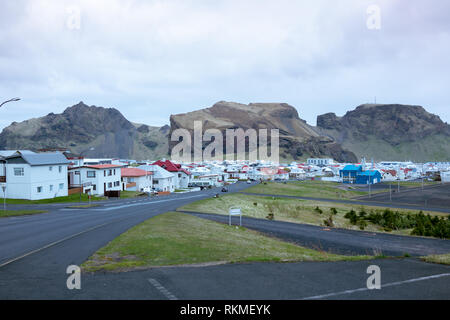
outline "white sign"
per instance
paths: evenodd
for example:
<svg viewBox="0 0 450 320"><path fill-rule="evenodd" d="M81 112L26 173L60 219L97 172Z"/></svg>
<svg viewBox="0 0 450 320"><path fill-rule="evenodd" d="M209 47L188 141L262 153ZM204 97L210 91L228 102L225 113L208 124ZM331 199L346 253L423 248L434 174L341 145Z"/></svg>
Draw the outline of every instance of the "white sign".
<svg viewBox="0 0 450 320"><path fill-rule="evenodd" d="M231 217L237 215L241 216L240 217L240 226L242 226L242 215L241 208L237 207L232 207L230 208L229 209L229 224L231 227Z"/></svg>

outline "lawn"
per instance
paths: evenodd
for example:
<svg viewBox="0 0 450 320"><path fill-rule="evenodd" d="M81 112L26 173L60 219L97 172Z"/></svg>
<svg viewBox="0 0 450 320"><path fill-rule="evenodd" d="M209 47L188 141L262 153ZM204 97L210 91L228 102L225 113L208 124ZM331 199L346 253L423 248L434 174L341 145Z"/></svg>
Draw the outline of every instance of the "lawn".
<svg viewBox="0 0 450 320"><path fill-rule="evenodd" d="M436 255L432 255L424 257L422 257L422 260L426 262L441 264L450 265L450 253L448 254Z"/></svg>
<svg viewBox="0 0 450 320"><path fill-rule="evenodd" d="M147 196L146 194L142 192L132 191L121 191L120 194L120 198L132 198L140 196Z"/></svg>
<svg viewBox="0 0 450 320"><path fill-rule="evenodd" d="M274 220L315 225L324 226L324 220L329 218L331 214L331 208L335 208L337 212L333 217L334 227L356 230L360 230L358 226L351 224L349 220L343 216L352 209L358 212L363 209L367 212L371 210L383 210L384 208L377 207L363 206L356 204L345 204L285 198L281 198L238 194L231 194L215 198L211 198L198 201L188 204L178 209L180 211L188 211L228 215L228 207L235 206L241 207L244 216L266 219L271 212L274 216ZM381 226L369 223L365 229L366 231L379 232L385 231ZM391 231L395 234L409 235L412 230L408 229ZM448 216L444 213L427 212L423 212L439 216ZM407 213L412 210L400 209L394 209L402 213ZM321 214L316 210L317 206L322 212Z"/></svg>
<svg viewBox="0 0 450 320"><path fill-rule="evenodd" d="M6 203L9 204L44 204L59 203L63 203L80 202L80 194L74 194L64 197L57 197L49 199L38 200L34 200L12 199L6 199ZM88 195L86 194L81 194L81 202L88 202L89 200ZM103 197L92 196L91 201L97 201L104 200L107 198Z"/></svg>
<svg viewBox="0 0 450 320"><path fill-rule="evenodd" d="M45 213L48 211L42 210L1 210L0 213L0 218L10 217L15 216L31 215Z"/></svg>
<svg viewBox="0 0 450 320"><path fill-rule="evenodd" d="M351 186L331 182L317 181L296 181L294 182L281 183L271 182L267 182L267 184L259 184L242 191L246 193L257 193L264 194L283 195L305 197L339 199L349 199L360 196L367 195L367 192L353 190Z"/></svg>
<svg viewBox="0 0 450 320"><path fill-rule="evenodd" d="M177 212L169 212L152 218L127 231L99 250L82 265L82 269L89 272L98 271L122 271L160 266L222 263L267 261L280 262L303 261L333 261L370 259L374 256L345 256L309 249L263 235L257 232L240 227L226 225Z"/></svg>

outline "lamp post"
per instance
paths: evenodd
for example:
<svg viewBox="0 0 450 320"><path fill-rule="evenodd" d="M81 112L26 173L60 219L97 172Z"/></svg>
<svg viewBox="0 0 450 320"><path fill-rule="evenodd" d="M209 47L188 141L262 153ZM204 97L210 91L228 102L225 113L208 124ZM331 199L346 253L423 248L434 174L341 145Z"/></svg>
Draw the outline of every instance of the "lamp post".
<svg viewBox="0 0 450 320"><path fill-rule="evenodd" d="M4 211L6 211L6 180L4 185L2 185L2 189L4 198ZM14 98L10 99L1 103L0 106L1 107L7 103L12 102L16 102L22 100L19 98ZM5 160L5 177L6 179L7 164L7 160Z"/></svg>
<svg viewBox="0 0 450 320"><path fill-rule="evenodd" d="M10 102L14 102L22 100L19 98L14 98L9 100L3 102L3 103L0 104L0 108L1 107L5 104Z"/></svg>

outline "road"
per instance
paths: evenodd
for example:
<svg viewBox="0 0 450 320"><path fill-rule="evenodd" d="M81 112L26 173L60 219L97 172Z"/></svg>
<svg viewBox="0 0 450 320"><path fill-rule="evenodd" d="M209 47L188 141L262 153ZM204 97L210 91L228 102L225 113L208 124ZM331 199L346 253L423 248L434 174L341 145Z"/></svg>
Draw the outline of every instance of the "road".
<svg viewBox="0 0 450 320"><path fill-rule="evenodd" d="M85 209L71 210L55 205L48 214L0 219L0 299L224 299L301 299L311 297L331 299L336 298L390 298L449 299L450 267L425 263L412 259L384 259L375 261L327 263L291 263L287 264L263 263L222 265L198 268L192 267L159 268L118 274L110 273L82 274L82 290L68 290L66 286L66 267L73 264L79 265L100 248L119 235L135 225L158 214L173 210L187 203L212 196L218 190L208 190L203 192L174 195L168 198L148 199L131 199L105 203L101 207ZM367 277L366 269L369 264L379 264L383 275L382 282L387 287L376 292L364 290ZM245 189L248 185L241 183L230 187L230 192ZM340 291L357 290L341 295Z"/></svg>

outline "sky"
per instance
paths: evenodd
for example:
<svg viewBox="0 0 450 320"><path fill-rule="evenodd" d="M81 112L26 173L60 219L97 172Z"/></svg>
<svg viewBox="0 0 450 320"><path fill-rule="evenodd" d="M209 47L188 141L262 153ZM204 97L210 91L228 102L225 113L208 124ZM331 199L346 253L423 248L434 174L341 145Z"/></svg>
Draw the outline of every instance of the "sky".
<svg viewBox="0 0 450 320"><path fill-rule="evenodd" d="M284 102L296 107L301 118L315 126L317 115L333 112L340 116L364 103L395 103L420 105L450 123L450 18L450 2L446 0L326 0L157 0L85 0L1 0L0 5L0 102L19 96L22 101L9 103L0 108L0 130L14 121L18 122L50 113L59 113L81 101L89 105L117 108L130 121L160 126L169 123L169 116L211 106L218 101L232 101L241 103L264 102Z"/></svg>

